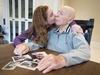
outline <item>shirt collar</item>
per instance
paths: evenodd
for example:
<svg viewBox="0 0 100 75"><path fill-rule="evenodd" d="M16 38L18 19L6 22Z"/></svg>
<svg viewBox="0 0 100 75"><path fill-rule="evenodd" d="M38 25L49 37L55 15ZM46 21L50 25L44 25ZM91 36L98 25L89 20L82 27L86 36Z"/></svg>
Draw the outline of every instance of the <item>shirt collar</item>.
<svg viewBox="0 0 100 75"><path fill-rule="evenodd" d="M70 30L70 26L68 26L67 29L66 29L62 32L67 32L67 34ZM59 27L53 32L59 32L60 28Z"/></svg>

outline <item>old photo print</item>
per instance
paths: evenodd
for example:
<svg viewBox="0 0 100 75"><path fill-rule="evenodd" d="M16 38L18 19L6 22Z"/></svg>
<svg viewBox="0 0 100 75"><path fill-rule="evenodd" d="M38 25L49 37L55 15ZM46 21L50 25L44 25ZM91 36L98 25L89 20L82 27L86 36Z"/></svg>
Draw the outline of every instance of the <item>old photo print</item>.
<svg viewBox="0 0 100 75"><path fill-rule="evenodd" d="M48 53L42 52L34 52L36 53L31 53L31 56L34 62L38 62L43 58L48 55L46 54Z"/></svg>
<svg viewBox="0 0 100 75"><path fill-rule="evenodd" d="M24 59L30 59L32 58L28 55L25 55L21 56L13 56L12 58L14 62L26 60Z"/></svg>
<svg viewBox="0 0 100 75"><path fill-rule="evenodd" d="M6 70L12 70L16 68L16 66L21 62L15 62L11 61L1 69Z"/></svg>
<svg viewBox="0 0 100 75"><path fill-rule="evenodd" d="M18 65L18 67L27 68L25 69L35 70L38 64L38 63L31 61L24 61Z"/></svg>

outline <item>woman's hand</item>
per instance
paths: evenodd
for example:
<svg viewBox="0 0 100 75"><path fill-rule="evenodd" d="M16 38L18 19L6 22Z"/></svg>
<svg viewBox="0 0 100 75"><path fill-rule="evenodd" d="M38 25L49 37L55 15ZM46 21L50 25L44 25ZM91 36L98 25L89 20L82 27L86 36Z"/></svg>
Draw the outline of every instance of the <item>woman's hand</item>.
<svg viewBox="0 0 100 75"><path fill-rule="evenodd" d="M14 54L19 55L21 56L29 51L29 47L24 44L26 43L21 44L17 45L15 49L14 50Z"/></svg>
<svg viewBox="0 0 100 75"><path fill-rule="evenodd" d="M82 27L76 24L74 25L72 25L72 29L75 35L77 35L77 33L80 33L84 35L83 30L84 29L80 28Z"/></svg>

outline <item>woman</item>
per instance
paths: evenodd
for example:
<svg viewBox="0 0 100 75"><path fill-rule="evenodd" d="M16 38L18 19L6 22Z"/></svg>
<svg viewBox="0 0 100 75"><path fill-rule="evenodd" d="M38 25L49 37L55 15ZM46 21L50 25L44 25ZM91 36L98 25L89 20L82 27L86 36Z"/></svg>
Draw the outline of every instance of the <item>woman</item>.
<svg viewBox="0 0 100 75"><path fill-rule="evenodd" d="M54 27L56 27L55 23L54 25L55 21L55 16L57 15L53 14L53 11L51 10L52 9L47 6L38 6L35 10L33 16L33 20L30 28L28 29L20 35L14 39L14 43L16 47L15 50L14 49L14 53L20 55L20 53L21 55L20 51L21 50L17 49L16 48L19 48L17 47L21 48L24 44L21 43L28 38L31 38L33 42L34 41L36 43L42 45L40 44L44 44L45 47L47 44L47 32L53 28ZM76 24L74 21L71 23L71 25ZM23 54L27 53L29 51L26 51L22 53ZM77 27L79 28L78 25Z"/></svg>

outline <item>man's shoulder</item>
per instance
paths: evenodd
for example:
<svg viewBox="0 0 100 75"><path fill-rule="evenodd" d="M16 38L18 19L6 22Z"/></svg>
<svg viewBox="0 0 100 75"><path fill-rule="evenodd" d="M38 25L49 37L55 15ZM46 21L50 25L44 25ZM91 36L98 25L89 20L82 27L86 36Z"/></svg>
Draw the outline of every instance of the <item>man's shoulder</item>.
<svg viewBox="0 0 100 75"><path fill-rule="evenodd" d="M70 36L74 38L84 38L84 37L81 33L77 33L77 35L75 35L72 29L73 28L70 28L69 35Z"/></svg>

